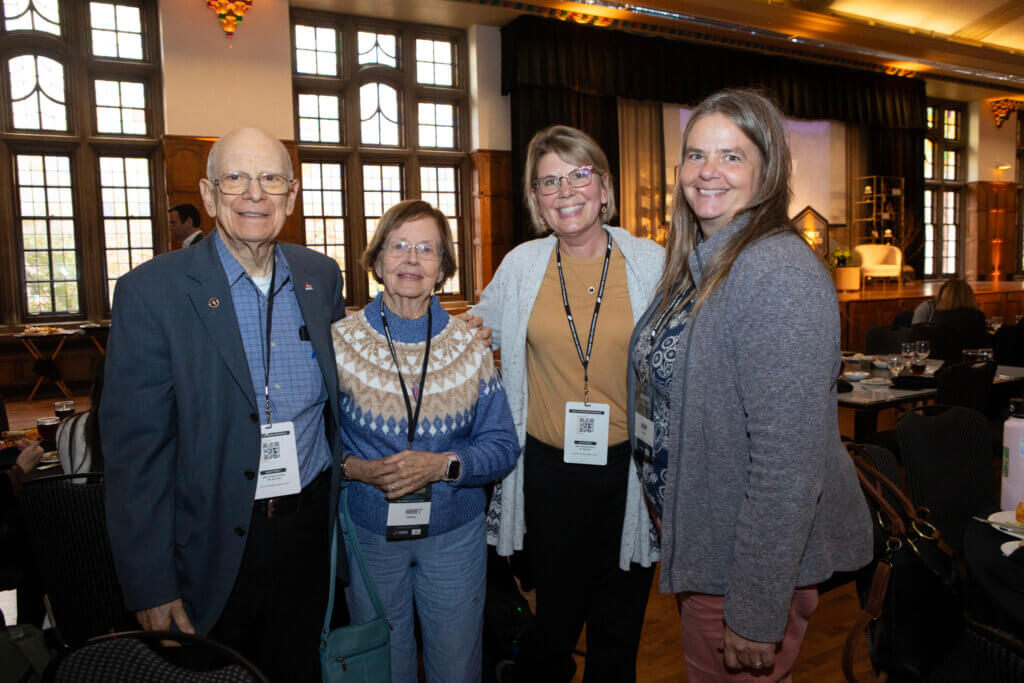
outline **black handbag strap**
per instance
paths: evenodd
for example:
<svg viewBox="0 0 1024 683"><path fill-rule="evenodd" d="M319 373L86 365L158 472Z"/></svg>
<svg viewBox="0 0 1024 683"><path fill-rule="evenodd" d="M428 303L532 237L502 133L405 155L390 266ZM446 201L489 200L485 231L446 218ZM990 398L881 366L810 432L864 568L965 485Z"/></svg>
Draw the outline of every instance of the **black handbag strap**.
<svg viewBox="0 0 1024 683"><path fill-rule="evenodd" d="M923 540L932 541L943 554L952 557L953 551L933 526L920 516L905 492L877 469L869 457L859 445L849 443L847 447L863 491L875 505L877 512L877 522L889 536L887 556L877 561L869 593L862 610L847 635L844 645L842 660L842 669L847 681L854 683L858 681L853 669L853 660L858 643L868 625L881 615L892 572L892 558L903 543L914 544L909 537L911 533L918 535ZM901 510L889 500L894 498ZM884 672L878 680L885 680Z"/></svg>
<svg viewBox="0 0 1024 683"><path fill-rule="evenodd" d="M347 502L348 486L342 488L341 497L342 523L343 531L349 539L349 546L354 554L358 564L363 583L373 605L377 618L387 619L378 590L367 567L354 526L349 514ZM336 517L332 530L332 537L329 588L329 598L321 638L321 648L326 648L330 627L330 622L334 607L338 543L339 543L338 522Z"/></svg>

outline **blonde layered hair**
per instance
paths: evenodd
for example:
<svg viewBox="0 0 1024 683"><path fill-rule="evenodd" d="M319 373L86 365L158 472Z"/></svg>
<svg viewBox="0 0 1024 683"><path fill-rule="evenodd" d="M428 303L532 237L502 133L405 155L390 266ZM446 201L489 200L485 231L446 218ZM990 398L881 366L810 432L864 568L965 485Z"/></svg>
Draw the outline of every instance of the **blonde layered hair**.
<svg viewBox="0 0 1024 683"><path fill-rule="evenodd" d="M541 158L548 153L553 152L562 159L579 167L591 166L597 181L602 183L608 198L605 205L608 211L600 216L601 221L607 223L615 216L616 210L612 177L606 155L597 143L585 133L575 128L562 125L556 125L543 129L535 134L529 143L524 171L523 186L525 198L535 232L539 235L545 234L549 229L540 212L540 208L533 191L533 184L537 179L537 169Z"/></svg>
<svg viewBox="0 0 1024 683"><path fill-rule="evenodd" d="M733 265L744 249L766 236L782 232L801 233L787 216L791 194L790 181L792 165L791 155L781 113L771 100L757 91L746 89L727 89L709 96L697 106L683 133L680 157L680 170L684 163L690 133L696 122L709 115L723 114L753 142L759 153L761 166L759 185L749 204L738 212L736 217L749 213L750 219L745 228L731 237L715 259L705 267L702 287L694 300L693 315L728 276ZM681 171L674 186L665 268L658 288L662 296L659 312L694 284L688 265L688 258L703 238L699 221L685 198Z"/></svg>

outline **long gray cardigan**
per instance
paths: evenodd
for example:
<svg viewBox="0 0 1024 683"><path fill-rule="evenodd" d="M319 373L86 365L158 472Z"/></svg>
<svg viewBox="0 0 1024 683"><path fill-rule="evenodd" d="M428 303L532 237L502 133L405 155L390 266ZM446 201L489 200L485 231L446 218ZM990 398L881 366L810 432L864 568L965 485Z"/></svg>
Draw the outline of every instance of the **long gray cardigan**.
<svg viewBox="0 0 1024 683"><path fill-rule="evenodd" d="M529 319L556 241L553 235L524 242L506 255L473 311L493 330L493 347L501 348L503 381L521 446L525 448L528 405L526 338ZM524 461L520 456L514 469L497 486L488 512L487 527L488 544L495 545L499 555L507 556L522 548L525 532ZM664 249L653 241L635 237L625 229L604 225L624 256L628 289L634 323L648 306L661 275L664 261ZM629 571L632 561L646 567L658 560L657 539L648 514L635 464L631 461L629 469L626 506L620 544L619 567Z"/></svg>
<svg viewBox="0 0 1024 683"><path fill-rule="evenodd" d="M794 588L819 583L838 570L855 570L871 560L872 538L869 514L849 457L840 440L837 417L836 379L840 368L840 324L835 290L822 264L796 234L781 233L760 240L744 250L726 278L680 335L670 399L671 419L668 436L669 460L662 537L661 591L725 595L725 621L737 634L763 643L782 640ZM706 265L749 220L744 215L699 245L689 259L689 270L699 289Z"/></svg>

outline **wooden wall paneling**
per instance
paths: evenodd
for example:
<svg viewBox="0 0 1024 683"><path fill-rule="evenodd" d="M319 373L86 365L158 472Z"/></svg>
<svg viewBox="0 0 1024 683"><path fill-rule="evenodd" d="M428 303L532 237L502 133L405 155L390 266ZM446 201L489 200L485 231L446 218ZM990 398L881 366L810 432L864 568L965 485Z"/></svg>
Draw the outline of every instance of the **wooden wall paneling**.
<svg viewBox="0 0 1024 683"><path fill-rule="evenodd" d="M990 318L996 316L1002 316L1004 311L1006 294L1001 293L989 293L985 294L977 294L975 298L979 308L982 310L986 318Z"/></svg>
<svg viewBox="0 0 1024 683"><path fill-rule="evenodd" d="M1002 316L1004 324L1015 324L1020 316L1024 315L1024 292L1018 293L1007 293Z"/></svg>
<svg viewBox="0 0 1024 683"><path fill-rule="evenodd" d="M840 317L841 333L841 349L845 351L851 348L849 330L849 302L839 302L838 307Z"/></svg>
<svg viewBox="0 0 1024 683"><path fill-rule="evenodd" d="M474 290L478 293L487 285L504 256L514 245L513 203L518 198L518 187L513 176L511 151L478 150L470 154L472 169L472 201L474 269Z"/></svg>
<svg viewBox="0 0 1024 683"><path fill-rule="evenodd" d="M199 180L206 177L206 165L209 152L216 138L178 136L164 136L165 176L166 180L167 208L187 202L197 206L203 215L202 229L207 233L215 227L215 222L205 211L199 189ZM279 236L279 240L304 244L302 225L302 205L301 196L296 201L296 206ZM298 148L296 141L282 141L288 151L295 176L299 176ZM172 238L166 228L161 251L178 248L182 245Z"/></svg>
<svg viewBox="0 0 1024 683"><path fill-rule="evenodd" d="M863 351L867 331L873 327L892 325L895 314L901 309L899 300L885 300L883 301L867 301L849 302L848 306L849 314L849 333L850 350Z"/></svg>
<svg viewBox="0 0 1024 683"><path fill-rule="evenodd" d="M1018 252L1017 241L1017 189L1014 184L1002 182L968 182L968 223L970 231L977 235L977 276L979 280L992 280L997 269L999 281L1009 279L1020 270L1015 258Z"/></svg>

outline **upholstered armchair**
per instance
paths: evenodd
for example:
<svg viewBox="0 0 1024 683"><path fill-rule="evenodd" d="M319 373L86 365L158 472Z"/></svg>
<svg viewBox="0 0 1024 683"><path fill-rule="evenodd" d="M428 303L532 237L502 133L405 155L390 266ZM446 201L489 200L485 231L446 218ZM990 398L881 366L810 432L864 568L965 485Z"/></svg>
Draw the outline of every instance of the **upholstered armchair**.
<svg viewBox="0 0 1024 683"><path fill-rule="evenodd" d="M862 244L854 247L853 261L861 268L862 286L868 277L891 277L896 279L897 283L901 283L903 264L902 251L896 246L880 244Z"/></svg>

